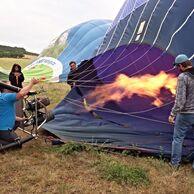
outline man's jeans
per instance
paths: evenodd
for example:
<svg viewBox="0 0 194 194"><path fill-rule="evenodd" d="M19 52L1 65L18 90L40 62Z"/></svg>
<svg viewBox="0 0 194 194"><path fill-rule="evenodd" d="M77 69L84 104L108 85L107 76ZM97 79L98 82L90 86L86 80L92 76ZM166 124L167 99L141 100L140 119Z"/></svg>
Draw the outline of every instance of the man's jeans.
<svg viewBox="0 0 194 194"><path fill-rule="evenodd" d="M187 131L192 129L192 128L194 124L194 113L190 114L179 114L176 116L176 120L175 122L173 138L172 147L171 160L171 164L174 166L179 166L181 159L182 151L182 147L185 136ZM194 167L194 162L193 164L193 169Z"/></svg>

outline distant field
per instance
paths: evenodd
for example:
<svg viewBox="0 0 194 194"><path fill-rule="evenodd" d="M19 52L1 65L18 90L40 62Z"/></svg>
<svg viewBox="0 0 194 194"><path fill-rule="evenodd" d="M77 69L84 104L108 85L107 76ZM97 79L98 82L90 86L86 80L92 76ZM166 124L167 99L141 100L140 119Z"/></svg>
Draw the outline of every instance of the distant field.
<svg viewBox="0 0 194 194"><path fill-rule="evenodd" d="M21 59L11 58L0 58L0 67L1 67L7 70L10 70L13 64L16 63L21 65L22 69L33 61L37 58L36 56L26 55L25 57Z"/></svg>

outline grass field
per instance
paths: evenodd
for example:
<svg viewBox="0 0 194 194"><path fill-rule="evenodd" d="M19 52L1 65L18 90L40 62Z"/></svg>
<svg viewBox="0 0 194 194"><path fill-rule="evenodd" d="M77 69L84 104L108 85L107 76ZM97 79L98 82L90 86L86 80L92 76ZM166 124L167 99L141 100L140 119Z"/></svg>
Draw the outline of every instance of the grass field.
<svg viewBox="0 0 194 194"><path fill-rule="evenodd" d="M21 59L11 58L0 58L0 67L4 68L5 69L10 71L13 64L20 64L22 68L22 69L27 65L29 65L32 61L36 59L38 57L34 56L26 55L25 57Z"/></svg>
<svg viewBox="0 0 194 194"><path fill-rule="evenodd" d="M145 156L140 157L139 155L126 152L113 152L110 150L104 150L86 145L73 143L71 142L61 147L51 146L49 142L46 142L41 133L39 138L23 145L21 150L10 151L0 155L0 194L51 194L194 194L194 173L191 169L191 164L185 164L176 172L168 166L168 162L161 159ZM51 109L59 103L69 91L69 87L64 83L56 83L52 84L42 83L35 88L38 90L42 87L47 91L41 95L48 95L51 100L51 104L48 109ZM18 133L22 135L20 131Z"/></svg>

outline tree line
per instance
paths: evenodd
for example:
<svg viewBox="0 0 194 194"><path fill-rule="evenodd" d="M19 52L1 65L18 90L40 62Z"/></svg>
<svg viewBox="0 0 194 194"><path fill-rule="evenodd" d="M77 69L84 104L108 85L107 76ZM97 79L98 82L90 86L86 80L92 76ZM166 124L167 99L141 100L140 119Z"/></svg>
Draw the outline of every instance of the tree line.
<svg viewBox="0 0 194 194"><path fill-rule="evenodd" d="M26 51L24 48L17 47L13 47L9 46L0 45L0 58L21 58L25 56L26 55L33 55L38 56L38 54Z"/></svg>

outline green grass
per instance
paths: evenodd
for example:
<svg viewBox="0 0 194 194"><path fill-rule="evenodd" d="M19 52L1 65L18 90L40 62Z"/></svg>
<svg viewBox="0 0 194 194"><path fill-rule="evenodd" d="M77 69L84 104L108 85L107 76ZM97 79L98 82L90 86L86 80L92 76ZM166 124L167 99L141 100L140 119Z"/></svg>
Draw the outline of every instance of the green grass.
<svg viewBox="0 0 194 194"><path fill-rule="evenodd" d="M68 142L64 144L63 145L51 147L53 148L48 150L54 153L58 154L62 156L69 155L78 154L82 152L89 152L95 154L97 157L100 156L99 161L94 163L95 164L90 166L93 167L97 166L102 177L103 178L109 181L113 181L119 184L124 184L122 185L129 184L136 187L140 185L148 185L150 182L148 171L143 168L140 166L129 166L120 161L104 157L104 155L99 155L100 151L102 153L103 149L101 148L93 147L90 145L82 143L72 142Z"/></svg>
<svg viewBox="0 0 194 194"><path fill-rule="evenodd" d="M144 185L148 185L149 181L150 183L149 177L147 172L144 168L136 166L135 167L126 165L119 161L109 160L108 161L104 160L106 161L101 161L100 165L102 174L104 178L110 181L114 181L118 183L126 184L128 183L132 185L133 186Z"/></svg>
<svg viewBox="0 0 194 194"><path fill-rule="evenodd" d="M22 69L28 65L32 63L32 61L36 59L38 57L34 56L27 56L29 55L25 56L25 57L20 59L14 58L0 58L0 67L4 68L5 69L10 71L12 66L14 66L12 65L16 63L20 65L21 65Z"/></svg>
<svg viewBox="0 0 194 194"><path fill-rule="evenodd" d="M83 151L87 151L87 146L84 144L73 142L67 142L67 143L60 146L54 146L52 150L53 151L59 154L66 155L68 155L81 152Z"/></svg>

